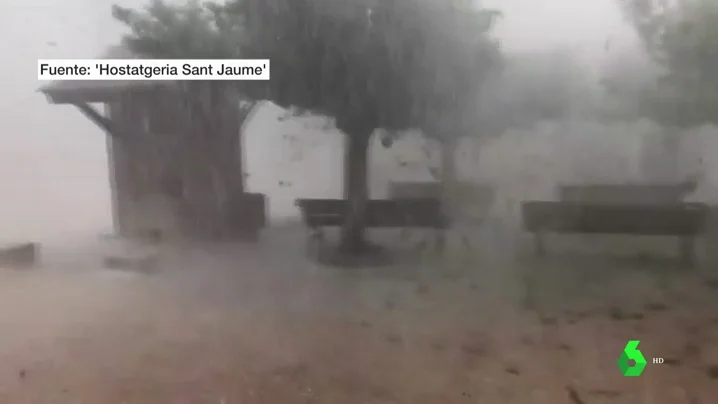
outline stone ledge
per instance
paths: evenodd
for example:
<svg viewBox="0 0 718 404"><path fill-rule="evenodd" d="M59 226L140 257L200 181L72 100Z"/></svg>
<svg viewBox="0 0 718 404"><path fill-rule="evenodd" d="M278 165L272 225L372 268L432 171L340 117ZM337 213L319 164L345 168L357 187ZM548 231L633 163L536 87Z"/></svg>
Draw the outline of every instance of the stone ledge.
<svg viewBox="0 0 718 404"><path fill-rule="evenodd" d="M337 242L333 242L326 240L313 240L307 250L310 257L318 264L330 267L348 268L376 267L393 265L395 257L384 247L373 243L368 243L366 251L356 254L349 254L342 252Z"/></svg>
<svg viewBox="0 0 718 404"><path fill-rule="evenodd" d="M0 266L22 269L35 267L37 263L39 254L39 244L30 242L28 243L23 243L0 246Z"/></svg>
<svg viewBox="0 0 718 404"><path fill-rule="evenodd" d="M103 264L104 268L109 269L133 271L144 273L151 273L156 272L158 265L158 257L156 253L148 252L114 252L116 253L106 254L103 258Z"/></svg>

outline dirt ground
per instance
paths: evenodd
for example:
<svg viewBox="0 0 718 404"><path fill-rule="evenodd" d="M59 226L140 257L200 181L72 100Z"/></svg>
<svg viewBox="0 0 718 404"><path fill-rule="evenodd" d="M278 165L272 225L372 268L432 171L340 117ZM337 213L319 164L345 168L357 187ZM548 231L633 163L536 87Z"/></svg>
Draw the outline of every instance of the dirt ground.
<svg viewBox="0 0 718 404"><path fill-rule="evenodd" d="M292 403L363 404L396 403L647 403L712 403L718 395L718 281L711 281L710 269L692 270L672 261L643 256L616 258L587 254L558 254L541 261L506 247L505 241L488 242L449 263L427 255L416 261L371 269L325 268L306 262L302 248L302 230L269 232L259 246L163 247L157 273L147 275L104 270L92 258L55 264L50 256L43 268L24 272L0 270L0 403L211 404ZM641 377L623 377L615 364L627 340L638 339L649 364ZM652 357L664 357L665 364L650 364Z"/></svg>

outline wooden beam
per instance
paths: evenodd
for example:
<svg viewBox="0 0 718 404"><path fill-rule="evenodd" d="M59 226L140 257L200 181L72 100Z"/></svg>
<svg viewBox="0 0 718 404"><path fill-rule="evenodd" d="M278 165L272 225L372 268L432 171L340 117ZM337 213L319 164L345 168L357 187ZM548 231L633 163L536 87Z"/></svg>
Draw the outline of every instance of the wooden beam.
<svg viewBox="0 0 718 404"><path fill-rule="evenodd" d="M77 103L72 105L76 107L88 118L99 127L109 135L119 139L123 138L122 137L119 132L113 124L111 120L104 116L93 107L87 103Z"/></svg>

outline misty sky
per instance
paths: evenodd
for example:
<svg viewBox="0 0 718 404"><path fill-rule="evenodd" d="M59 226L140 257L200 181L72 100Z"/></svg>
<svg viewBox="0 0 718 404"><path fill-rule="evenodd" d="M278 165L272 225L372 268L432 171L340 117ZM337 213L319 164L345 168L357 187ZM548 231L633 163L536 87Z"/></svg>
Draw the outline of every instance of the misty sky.
<svg viewBox="0 0 718 404"><path fill-rule="evenodd" d="M37 58L88 58L96 56L105 48L118 40L121 29L110 17L110 0L0 0L0 51L6 55L2 78L3 90L0 105L4 133L0 139L0 238L11 230L18 234L34 234L45 229L66 228L81 229L97 227L97 223L109 224L107 180L104 134L71 107L49 105L41 94L37 94L36 63ZM621 27L621 18L612 0L491 0L485 4L504 10L505 14L497 32L508 50L548 49L563 46L590 56L591 60L602 59L607 38L623 38L627 30ZM119 1L123 5L141 5L141 0ZM76 189L75 193L63 192L62 187ZM66 214L73 211L82 206L81 213L70 215Z"/></svg>

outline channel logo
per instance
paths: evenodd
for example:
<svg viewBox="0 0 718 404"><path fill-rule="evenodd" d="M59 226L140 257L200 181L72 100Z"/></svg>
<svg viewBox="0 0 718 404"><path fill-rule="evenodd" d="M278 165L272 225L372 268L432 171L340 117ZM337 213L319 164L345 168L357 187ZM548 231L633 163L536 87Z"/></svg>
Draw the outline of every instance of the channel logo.
<svg viewBox="0 0 718 404"><path fill-rule="evenodd" d="M636 377L642 374L647 364L647 362L642 352L637 348L640 343L640 340L629 340L625 347L617 362L618 367L624 376L631 377ZM654 363L661 363L663 362L662 358L654 358Z"/></svg>

